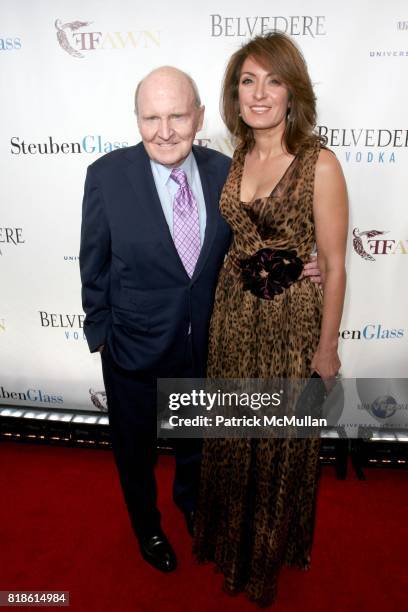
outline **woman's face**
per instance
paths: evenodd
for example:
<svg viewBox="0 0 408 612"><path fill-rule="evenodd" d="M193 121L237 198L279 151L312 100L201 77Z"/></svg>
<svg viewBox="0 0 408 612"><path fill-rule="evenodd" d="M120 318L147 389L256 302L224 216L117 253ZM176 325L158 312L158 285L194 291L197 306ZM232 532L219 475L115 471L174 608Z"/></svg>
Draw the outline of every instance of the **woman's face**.
<svg viewBox="0 0 408 612"><path fill-rule="evenodd" d="M244 62L242 66L239 82L238 92L241 117L248 126L254 129L267 129L285 125L288 108L289 98L289 93L287 88L274 73L264 68L249 56Z"/></svg>

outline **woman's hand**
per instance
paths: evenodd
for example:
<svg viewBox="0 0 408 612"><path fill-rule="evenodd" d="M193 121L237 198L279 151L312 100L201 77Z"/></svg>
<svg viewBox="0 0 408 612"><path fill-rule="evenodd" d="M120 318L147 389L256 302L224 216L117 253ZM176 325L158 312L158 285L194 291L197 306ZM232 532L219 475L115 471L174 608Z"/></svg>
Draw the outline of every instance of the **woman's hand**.
<svg viewBox="0 0 408 612"><path fill-rule="evenodd" d="M338 354L337 349L326 349L319 347L318 348L312 360L311 367L311 372L316 371L323 380L328 391L332 389L335 383L335 378L339 371L341 364Z"/></svg>
<svg viewBox="0 0 408 612"><path fill-rule="evenodd" d="M316 284L322 285L324 280L323 275L319 267L317 257L318 256L312 255L309 260L304 266L301 276L299 278L309 277L311 281Z"/></svg>

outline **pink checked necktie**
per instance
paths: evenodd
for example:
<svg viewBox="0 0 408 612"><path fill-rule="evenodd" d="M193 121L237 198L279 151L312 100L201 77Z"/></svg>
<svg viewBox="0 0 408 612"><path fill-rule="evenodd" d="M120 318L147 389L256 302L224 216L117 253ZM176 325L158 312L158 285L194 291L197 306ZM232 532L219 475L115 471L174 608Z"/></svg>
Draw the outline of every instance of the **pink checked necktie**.
<svg viewBox="0 0 408 612"><path fill-rule="evenodd" d="M189 276L192 277L200 252L200 236L198 210L197 204L193 194L189 186L185 172L178 168L174 168L171 173L171 178L180 186L175 195L173 203L173 239L182 262Z"/></svg>

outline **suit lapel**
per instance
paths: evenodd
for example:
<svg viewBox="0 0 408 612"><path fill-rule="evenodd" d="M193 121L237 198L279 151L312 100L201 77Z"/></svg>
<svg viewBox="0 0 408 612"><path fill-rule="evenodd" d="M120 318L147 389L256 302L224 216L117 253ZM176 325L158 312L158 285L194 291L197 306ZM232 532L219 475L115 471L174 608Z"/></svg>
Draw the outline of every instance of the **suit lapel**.
<svg viewBox="0 0 408 612"><path fill-rule="evenodd" d="M175 246L163 211L154 180L148 155L145 150L142 142L135 147L128 151L127 157L130 162L125 173L146 214L153 218L153 223L157 228L161 241L169 256L176 260L181 271L189 278ZM198 168L203 191L206 208L206 226L204 240L193 275L192 280L196 279L203 269L213 244L216 234L219 211L219 193L217 176L208 161L208 156L205 151L193 146L193 152Z"/></svg>
<svg viewBox="0 0 408 612"><path fill-rule="evenodd" d="M206 226L204 240L196 266L193 275L192 280L196 279L204 268L207 259L210 252L216 235L218 214L218 188L217 178L208 161L208 156L203 154L203 151L193 145L193 153L197 163L198 168L203 191L206 208Z"/></svg>
<svg viewBox="0 0 408 612"><path fill-rule="evenodd" d="M138 201L143 206L145 214L153 218L153 226L156 226L161 241L169 256L173 258L178 264L184 274L189 277L180 258L169 229L158 194L152 172L149 158L144 148L143 143L139 143L133 151L129 151L128 158L131 162L125 171L126 175L138 197Z"/></svg>

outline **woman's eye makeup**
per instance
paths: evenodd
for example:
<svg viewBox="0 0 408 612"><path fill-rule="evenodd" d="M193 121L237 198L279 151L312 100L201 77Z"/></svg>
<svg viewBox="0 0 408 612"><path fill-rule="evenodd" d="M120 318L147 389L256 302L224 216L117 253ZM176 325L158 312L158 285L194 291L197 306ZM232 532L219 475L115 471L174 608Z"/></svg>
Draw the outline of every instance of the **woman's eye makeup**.
<svg viewBox="0 0 408 612"><path fill-rule="evenodd" d="M282 83L279 79L275 77L272 77L268 79L268 83L269 83L273 85L277 85L278 86L282 84ZM240 82L240 84L244 85L249 84L253 82L253 79L249 77L243 77Z"/></svg>

